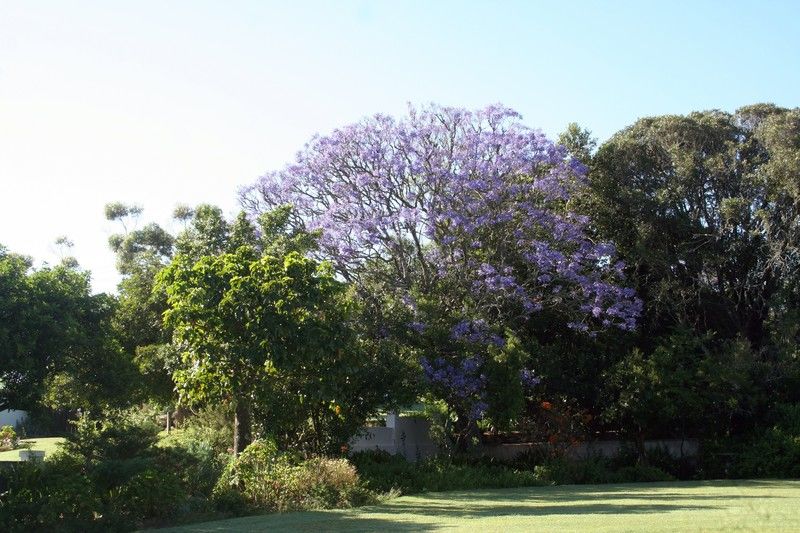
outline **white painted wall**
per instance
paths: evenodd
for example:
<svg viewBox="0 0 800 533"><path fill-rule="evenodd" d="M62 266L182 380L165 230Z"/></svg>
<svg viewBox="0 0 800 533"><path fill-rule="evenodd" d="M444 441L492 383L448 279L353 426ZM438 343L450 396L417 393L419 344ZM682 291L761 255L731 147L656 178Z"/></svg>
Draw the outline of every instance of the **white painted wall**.
<svg viewBox="0 0 800 533"><path fill-rule="evenodd" d="M362 434L352 439L350 443L350 453L368 450L381 450L389 453L402 455L409 461L415 461L435 455L439 450L438 445L429 437L430 425L428 420L418 417L404 417L393 414L389 414L386 418L386 427L375 427L365 428Z"/></svg>
<svg viewBox="0 0 800 533"><path fill-rule="evenodd" d="M27 416L27 412L19 410L5 410L0 412L0 426L10 425L16 427L24 422Z"/></svg>

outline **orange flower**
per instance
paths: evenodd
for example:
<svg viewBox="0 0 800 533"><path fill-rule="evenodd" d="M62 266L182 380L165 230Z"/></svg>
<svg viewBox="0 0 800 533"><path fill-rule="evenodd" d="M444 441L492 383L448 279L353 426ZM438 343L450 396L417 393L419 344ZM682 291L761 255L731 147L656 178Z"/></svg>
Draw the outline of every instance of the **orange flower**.
<svg viewBox="0 0 800 533"><path fill-rule="evenodd" d="M541 404L541 407L546 410L548 410L552 409L552 405L551 403L547 401L543 401Z"/></svg>

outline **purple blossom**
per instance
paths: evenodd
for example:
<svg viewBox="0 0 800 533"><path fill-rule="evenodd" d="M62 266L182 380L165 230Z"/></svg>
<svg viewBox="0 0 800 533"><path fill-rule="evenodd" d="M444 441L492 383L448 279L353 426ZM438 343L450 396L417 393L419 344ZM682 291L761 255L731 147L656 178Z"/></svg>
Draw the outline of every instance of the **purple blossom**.
<svg viewBox="0 0 800 533"><path fill-rule="evenodd" d="M476 344L491 345L502 347L505 345L505 339L491 331L487 323L483 320L462 320L451 328L451 339L465 341Z"/></svg>
<svg viewBox="0 0 800 533"><path fill-rule="evenodd" d="M329 260L343 277L358 284L370 264L383 264L393 269L386 279L397 288L429 291L445 279L458 281L462 294L452 289L448 297L473 301L482 310L489 309L526 317L549 307L573 314L572 328L589 332L602 327L633 329L642 306L632 290L619 286L624 279L624 265L616 259L616 249L609 243L593 242L586 233L587 217L563 211L562 205L585 184L586 168L540 132L522 125L519 113L498 104L474 111L433 105L420 108L410 107L405 118L377 115L311 139L290 165L265 175L241 194L241 201L253 213L285 204L295 205L294 227L322 230L320 255Z"/></svg>
<svg viewBox="0 0 800 533"><path fill-rule="evenodd" d="M427 326L424 323L416 321L408 324L408 327L417 333L421 333L420 334L424 332Z"/></svg>
<svg viewBox="0 0 800 533"><path fill-rule="evenodd" d="M520 372L520 379L522 384L525 389L531 389L536 386L540 384L541 379L534 375L533 371L528 369L521 369Z"/></svg>
<svg viewBox="0 0 800 533"><path fill-rule="evenodd" d="M486 391L487 377L482 373L483 359L479 356L472 356L464 359L457 363L453 363L439 357L431 361L426 358L421 358L421 363L426 380L444 397L448 399L450 404L458 406L474 420L481 418L489 407L486 401Z"/></svg>

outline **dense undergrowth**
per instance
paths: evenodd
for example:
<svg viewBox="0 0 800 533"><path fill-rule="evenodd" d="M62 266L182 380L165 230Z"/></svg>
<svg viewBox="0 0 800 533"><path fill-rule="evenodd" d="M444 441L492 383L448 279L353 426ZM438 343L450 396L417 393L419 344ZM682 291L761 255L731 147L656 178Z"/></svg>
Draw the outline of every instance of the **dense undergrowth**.
<svg viewBox="0 0 800 533"><path fill-rule="evenodd" d="M236 459L232 461L220 428L187 426L164 437L154 425L122 417L113 422L82 418L60 452L41 463L19 463L0 471L0 531L122 531L256 513L351 507L374 503L398 495L437 491L505 488L557 484L589 484L664 481L678 479L798 477L800 460L800 409L784 405L771 419L772 424L739 443L714 441L705 442L698 457L675 459L663 450L652 450L643 458L630 449L613 458L598 457L577 461L532 451L506 463L480 457L431 458L414 463L385 452L360 452L348 458L308 456L281 451L272 440L255 441Z"/></svg>

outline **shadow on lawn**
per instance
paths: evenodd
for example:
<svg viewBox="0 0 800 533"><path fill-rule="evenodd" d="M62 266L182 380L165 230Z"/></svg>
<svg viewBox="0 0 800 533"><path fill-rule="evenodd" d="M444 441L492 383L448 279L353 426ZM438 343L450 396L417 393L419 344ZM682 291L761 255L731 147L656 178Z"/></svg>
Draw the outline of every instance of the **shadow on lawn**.
<svg viewBox="0 0 800 533"><path fill-rule="evenodd" d="M656 513L676 511L721 509L720 507L708 505L675 504L601 503L596 504L532 505L490 505L470 507L468 504L460 506L432 505L396 504L375 510L382 514L414 515L433 516L446 516L464 518L477 518L495 516L537 516L560 515L627 514Z"/></svg>
<svg viewBox="0 0 800 533"><path fill-rule="evenodd" d="M180 527L182 533L196 533L280 531L419 531L423 532L437 530L436 516L465 519L510 516L530 517L558 515L602 515L653 514L680 511L703 511L725 509L718 504L727 500L762 500L765 494L753 495L732 494L728 489L751 488L786 488L799 482L766 481L710 481L656 484L635 484L596 486L567 486L430 493L394 500L382 505L365 507L351 511L322 511L252 516ZM693 492L680 492L673 490L680 487L697 489ZM718 490L716 494L703 494L703 489ZM790 496L768 494L768 498L786 498Z"/></svg>
<svg viewBox="0 0 800 533"><path fill-rule="evenodd" d="M675 488L713 489L762 488L787 488L787 480L725 480L718 481L667 482L663 483L644 483L617 485L586 486L582 485L540 487L536 488L519 488L426 493L425 498L429 500L449 501L454 499L472 501L477 501L489 499L494 502L538 501L548 502L573 501L577 499L588 500L624 500L639 499L651 501L695 500L742 499L762 498L766 495L745 495L726 493L706 494L691 492L675 492ZM783 498L788 497L769 493L769 498ZM674 489L670 492L664 492L663 489Z"/></svg>
<svg viewBox="0 0 800 533"><path fill-rule="evenodd" d="M259 532L273 532L282 531L303 532L340 531L344 532L361 531L375 531L424 532L437 530L434 525L409 521L398 522L394 520L368 517L359 518L350 514L334 512L322 512L310 511L310 512L249 516L213 522L186 525L174 530L182 533ZM154 532L170 533L173 529L151 530Z"/></svg>

